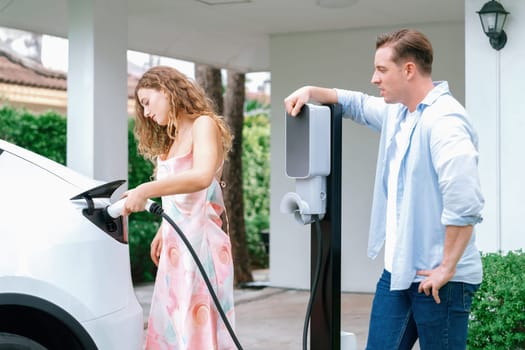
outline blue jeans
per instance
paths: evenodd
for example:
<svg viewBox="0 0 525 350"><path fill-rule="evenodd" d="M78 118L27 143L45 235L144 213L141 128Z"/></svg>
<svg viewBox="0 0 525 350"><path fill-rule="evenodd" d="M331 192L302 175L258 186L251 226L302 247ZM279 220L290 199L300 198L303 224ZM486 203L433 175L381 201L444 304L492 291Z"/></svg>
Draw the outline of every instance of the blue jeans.
<svg viewBox="0 0 525 350"><path fill-rule="evenodd" d="M391 274L385 270L378 282L372 306L367 346L366 350L398 350L411 349L419 337L420 350L434 350L439 349L464 350L466 346L469 314L473 295L480 286L459 282L449 282L439 290L440 304L437 304L431 295L427 296L423 293L418 293L419 283L412 283L409 289L400 291L390 291L390 282Z"/></svg>

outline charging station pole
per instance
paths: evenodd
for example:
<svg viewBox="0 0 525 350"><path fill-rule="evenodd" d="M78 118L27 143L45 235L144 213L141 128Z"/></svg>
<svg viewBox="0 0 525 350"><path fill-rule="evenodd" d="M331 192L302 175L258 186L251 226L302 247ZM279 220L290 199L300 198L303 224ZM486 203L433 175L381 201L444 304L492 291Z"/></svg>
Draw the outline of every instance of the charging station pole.
<svg viewBox="0 0 525 350"><path fill-rule="evenodd" d="M310 324L310 350L340 350L341 346L341 227L342 221L341 217L342 183L341 179L342 165L342 109L340 104L329 105L331 117L331 163L330 174L327 178L327 205L326 216L320 222L323 244L323 249L321 259L321 269L318 286L312 305ZM314 281L315 267L318 253L316 248L318 244L314 225L311 225L311 281Z"/></svg>

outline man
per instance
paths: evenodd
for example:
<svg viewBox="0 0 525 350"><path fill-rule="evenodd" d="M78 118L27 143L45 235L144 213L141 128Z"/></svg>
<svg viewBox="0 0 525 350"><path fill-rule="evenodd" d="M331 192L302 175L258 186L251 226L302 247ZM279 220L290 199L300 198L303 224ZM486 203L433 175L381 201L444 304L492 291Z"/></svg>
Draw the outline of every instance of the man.
<svg viewBox="0 0 525 350"><path fill-rule="evenodd" d="M384 245L385 268L378 282L372 307L367 349L411 349L418 337L421 349L465 349L471 300L482 279L482 268L480 255L476 247L473 227L482 220L480 213L484 202L480 187L477 167L478 157L476 133L463 107L451 96L447 82L433 82L431 76L433 53L431 44L425 35L414 30L403 29L395 32L381 35L376 40L375 67L371 82L378 87L382 98L369 96L360 92L308 86L298 89L285 99L285 110L295 117L304 104L312 100L324 104L338 103L342 105L344 116L381 133L372 208L368 255L374 259Z"/></svg>

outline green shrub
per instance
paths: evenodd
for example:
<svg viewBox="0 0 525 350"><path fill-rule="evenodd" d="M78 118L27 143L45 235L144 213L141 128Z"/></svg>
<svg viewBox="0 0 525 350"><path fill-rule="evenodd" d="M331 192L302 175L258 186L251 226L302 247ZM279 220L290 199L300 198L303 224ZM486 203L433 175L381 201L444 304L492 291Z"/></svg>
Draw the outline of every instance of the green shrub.
<svg viewBox="0 0 525 350"><path fill-rule="evenodd" d="M268 267L268 257L261 241L260 232L269 228L269 191L270 169L270 122L267 114L259 114L257 115L249 116L245 118L243 128L243 154L242 158L243 176L243 193L246 233L246 239L250 258L255 268Z"/></svg>
<svg viewBox="0 0 525 350"><path fill-rule="evenodd" d="M489 253L482 256L484 272L484 278L479 290L475 295L473 300L469 325L468 350L476 349L491 350L510 349L508 350L525 349L525 254L521 251L510 252L505 255L497 253Z"/></svg>
<svg viewBox="0 0 525 350"><path fill-rule="evenodd" d="M0 137L5 140L44 156L57 162L64 165L66 162L66 143L67 123L65 118L59 114L51 111L35 116L24 109L18 110L9 106L3 106L0 110Z"/></svg>
<svg viewBox="0 0 525 350"><path fill-rule="evenodd" d="M8 105L3 105L0 109L0 139L16 144L15 139L15 135L18 124L17 120L19 114L17 110L13 108Z"/></svg>
<svg viewBox="0 0 525 350"><path fill-rule="evenodd" d="M150 244L157 231L161 221L155 216L148 213L134 213L129 216L128 225L131 269L132 275L132 279L134 283L149 282L153 281L156 272L156 268L150 257ZM128 124L128 188L134 188L143 183L149 181L154 169L153 163L144 159L138 152L136 140L133 133L134 125L134 119L129 119Z"/></svg>
<svg viewBox="0 0 525 350"><path fill-rule="evenodd" d="M132 279L134 283L149 282L154 281L156 271L156 267L153 263L150 257L150 244L157 231L160 224L153 215L145 212L131 214L128 221L128 240L130 252L130 258Z"/></svg>
<svg viewBox="0 0 525 350"><path fill-rule="evenodd" d="M151 176L153 175L154 167L153 163L144 159L138 152L137 143L133 133L134 125L135 122L134 119L129 119L128 124L128 180L129 188L134 188L143 183L150 180Z"/></svg>

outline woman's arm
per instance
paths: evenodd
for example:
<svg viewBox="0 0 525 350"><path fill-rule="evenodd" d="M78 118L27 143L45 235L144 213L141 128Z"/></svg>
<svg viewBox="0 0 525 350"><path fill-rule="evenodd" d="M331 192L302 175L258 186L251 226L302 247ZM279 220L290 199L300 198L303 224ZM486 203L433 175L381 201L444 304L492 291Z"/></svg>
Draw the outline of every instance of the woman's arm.
<svg viewBox="0 0 525 350"><path fill-rule="evenodd" d="M158 230L151 243L150 248L150 256L155 266L158 266L159 262L160 255L162 250L162 224L161 224Z"/></svg>
<svg viewBox="0 0 525 350"><path fill-rule="evenodd" d="M124 208L124 215L128 215L132 212L140 211L144 210L147 199L160 197L166 195L197 192L208 187L211 183L215 175L223 156L219 131L215 122L211 117L205 116L201 116L195 120L192 129L192 134L193 164L192 168L178 173L161 180L156 180L144 183L131 190L127 191L123 196L127 198Z"/></svg>

